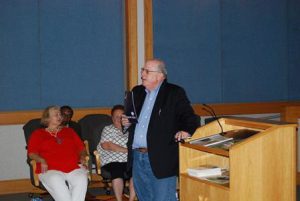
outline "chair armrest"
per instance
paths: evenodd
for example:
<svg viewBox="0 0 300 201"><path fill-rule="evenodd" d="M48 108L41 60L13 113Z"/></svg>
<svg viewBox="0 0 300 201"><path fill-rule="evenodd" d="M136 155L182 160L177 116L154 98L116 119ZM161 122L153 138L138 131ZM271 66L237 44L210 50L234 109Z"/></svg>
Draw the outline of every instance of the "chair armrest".
<svg viewBox="0 0 300 201"><path fill-rule="evenodd" d="M85 156L85 161L84 165L87 167L88 167L90 158L89 156Z"/></svg>
<svg viewBox="0 0 300 201"><path fill-rule="evenodd" d="M89 148L89 144L87 140L84 140L84 144L86 149L87 155L90 156Z"/></svg>
<svg viewBox="0 0 300 201"><path fill-rule="evenodd" d="M96 171L98 175L101 175L101 168L100 155L96 149L93 153L94 153L96 161Z"/></svg>
<svg viewBox="0 0 300 201"><path fill-rule="evenodd" d="M91 172L89 168L89 164L90 156L86 156L85 158L85 162L84 166L86 167L88 171L87 176L88 174L88 180L91 181Z"/></svg>
<svg viewBox="0 0 300 201"><path fill-rule="evenodd" d="M30 164L32 168L32 172L34 183L34 184L37 188L39 185L39 181L38 174L36 174L36 161L32 159L31 161L30 159Z"/></svg>

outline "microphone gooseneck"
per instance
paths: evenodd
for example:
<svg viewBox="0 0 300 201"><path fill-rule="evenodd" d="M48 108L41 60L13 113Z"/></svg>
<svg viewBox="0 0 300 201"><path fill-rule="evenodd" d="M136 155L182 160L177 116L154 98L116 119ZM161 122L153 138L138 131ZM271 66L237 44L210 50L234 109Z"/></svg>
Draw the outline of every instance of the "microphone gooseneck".
<svg viewBox="0 0 300 201"><path fill-rule="evenodd" d="M215 119L216 119L215 115L209 110L203 107L202 110L206 111L208 113Z"/></svg>
<svg viewBox="0 0 300 201"><path fill-rule="evenodd" d="M213 114L212 117L213 115L216 119L217 117L217 116L213 108L210 106L204 103L202 105L208 108Z"/></svg>
<svg viewBox="0 0 300 201"><path fill-rule="evenodd" d="M223 128L219 120L219 116L218 118L213 108L210 106L204 103L202 104L204 107L202 109L207 112L212 116L215 118L221 129L221 135L225 135L224 134Z"/></svg>

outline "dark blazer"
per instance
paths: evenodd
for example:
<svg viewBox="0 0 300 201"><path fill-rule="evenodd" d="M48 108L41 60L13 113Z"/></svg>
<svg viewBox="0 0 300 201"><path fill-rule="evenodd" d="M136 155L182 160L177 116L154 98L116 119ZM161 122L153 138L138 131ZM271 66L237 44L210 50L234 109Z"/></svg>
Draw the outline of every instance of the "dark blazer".
<svg viewBox="0 0 300 201"><path fill-rule="evenodd" d="M199 124L185 92L180 86L168 83L165 79L160 88L152 111L147 134L147 142L149 158L154 175L158 178L164 178L176 175L178 174L178 144L174 138L175 134L179 131L186 131L192 135ZM133 95L138 117L142 107L146 96L145 87L140 85L133 88ZM131 125L129 129L128 153L129 168L132 164L132 146L134 135L135 125Z"/></svg>

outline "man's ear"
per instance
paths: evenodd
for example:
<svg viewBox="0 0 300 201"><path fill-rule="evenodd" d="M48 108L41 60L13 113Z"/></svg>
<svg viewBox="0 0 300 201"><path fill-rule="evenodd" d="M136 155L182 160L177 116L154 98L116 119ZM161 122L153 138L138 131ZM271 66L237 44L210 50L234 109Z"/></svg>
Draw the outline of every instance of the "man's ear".
<svg viewBox="0 0 300 201"><path fill-rule="evenodd" d="M163 73L159 73L159 78L158 76L159 81L163 81L165 78L165 77Z"/></svg>

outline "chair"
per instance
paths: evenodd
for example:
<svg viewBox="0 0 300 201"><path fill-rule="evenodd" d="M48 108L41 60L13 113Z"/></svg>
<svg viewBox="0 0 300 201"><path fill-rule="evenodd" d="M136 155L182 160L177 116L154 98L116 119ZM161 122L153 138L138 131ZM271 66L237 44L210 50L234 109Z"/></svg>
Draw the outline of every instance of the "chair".
<svg viewBox="0 0 300 201"><path fill-rule="evenodd" d="M111 190L111 177L110 173L101 167L100 156L100 155L97 150L94 150L95 161L96 167L96 173L103 178L102 182L103 182L105 186L104 186L106 190L106 193L107 195L110 194Z"/></svg>
<svg viewBox="0 0 300 201"><path fill-rule="evenodd" d="M33 119L27 122L23 127L24 134L26 142L26 146L28 143L28 141L30 136L32 132L39 128L43 128L43 127L40 122L41 122L41 119L39 118L35 118L37 119ZM27 150L27 147L26 148Z"/></svg>
<svg viewBox="0 0 300 201"><path fill-rule="evenodd" d="M95 161L96 167L96 173L102 177L103 178L103 182L105 185L106 190L106 194L110 194L111 186L110 188L111 182L111 174L103 168L101 166L100 153L96 150L94 150ZM128 176L129 175L125 173L124 176L125 180L127 181L131 178ZM129 185L126 181L125 183L125 187L128 187Z"/></svg>
<svg viewBox="0 0 300 201"><path fill-rule="evenodd" d="M90 148L91 156L94 160L93 164L95 164L95 170L98 175L102 177L102 182L106 191L106 194L109 195L111 191L111 174L105 169L101 167L100 154L97 150L97 146L99 143L101 138L102 130L103 130L105 126L112 124L111 116L100 114L98 115L89 115L85 117L81 120L79 120L80 125L81 123L82 131L83 135L85 139L89 139L90 144L92 145ZM129 180L131 178L126 174L126 172L124 176L125 180ZM125 186L128 187L128 183L125 183Z"/></svg>
<svg viewBox="0 0 300 201"><path fill-rule="evenodd" d="M69 127L73 129L82 140L81 132L81 128L78 122L72 121L72 119L69 123Z"/></svg>
<svg viewBox="0 0 300 201"><path fill-rule="evenodd" d="M97 156L94 155L94 152L97 148L98 143L100 142L101 136L102 131L105 126L112 124L112 121L110 116L105 114L89 114L91 115L87 115L78 121L81 127L82 138L88 141L90 158L91 158L89 166L90 168L90 172L91 172L98 163L96 159ZM96 172L101 178L101 180L97 182L99 182L103 183L106 190L106 194L110 194L111 190L111 188L110 173L104 170L98 172L96 168Z"/></svg>
<svg viewBox="0 0 300 201"><path fill-rule="evenodd" d="M91 114L85 116L78 121L79 124L81 128L81 132L82 138L83 140L87 140L89 144L89 154L93 156L93 151L96 149L101 137L101 133L104 127L113 123L110 116L105 114ZM96 160L92 160L93 162Z"/></svg>
<svg viewBox="0 0 300 201"><path fill-rule="evenodd" d="M35 172L36 168L36 161L34 160L32 160L27 157L27 162L30 168L30 178L32 185L46 192L40 194L40 196L42 196L48 194L42 183L39 182L38 176ZM25 149L27 150L27 147L29 139L33 131L37 130L35 129L43 128L43 127L40 122L41 120L40 118L36 118L29 121L23 126L24 135L26 143L26 145ZM29 197L33 196L31 192Z"/></svg>
<svg viewBox="0 0 300 201"><path fill-rule="evenodd" d="M42 196L46 194L49 194L46 190L45 188L39 180L38 176L39 175L35 173L36 169L36 161L31 159L28 156L27 159L27 163L29 164L30 170L30 178L32 185L46 192L40 194L40 196ZM40 124L41 119L40 118L36 118L29 121L23 126L24 135L25 137L26 145L25 149L27 149L28 142L31 135L35 130L40 128L44 128L44 126ZM89 156L87 156L85 165L88 166L89 162ZM85 141L84 142L86 149L87 151L88 149L88 143L89 142ZM32 196L32 192L28 195ZM90 181L90 176L88 176L88 177Z"/></svg>

